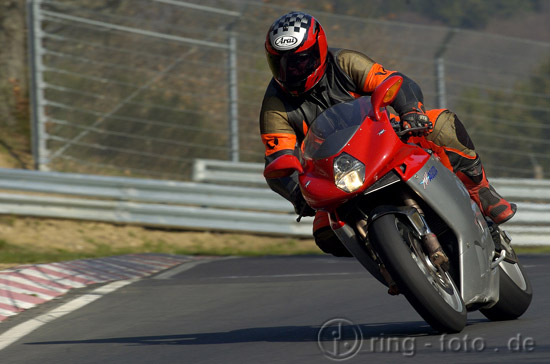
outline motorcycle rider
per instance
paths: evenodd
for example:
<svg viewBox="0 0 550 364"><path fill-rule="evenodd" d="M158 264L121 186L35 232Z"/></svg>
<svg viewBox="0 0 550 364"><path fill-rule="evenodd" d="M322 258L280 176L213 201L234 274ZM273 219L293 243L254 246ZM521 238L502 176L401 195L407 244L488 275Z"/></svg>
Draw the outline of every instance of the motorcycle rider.
<svg viewBox="0 0 550 364"><path fill-rule="evenodd" d="M328 108L338 103L349 101L361 96L370 95L379 84L389 77L399 74L403 79L402 87L391 105L398 115L394 116L404 128L426 127L425 131L410 131L410 140L436 152L446 166L455 172L467 188L472 198L479 206L482 212L497 224L501 224L512 218L516 211L516 205L510 203L500 196L489 183L472 141L458 117L448 109L426 110L423 104L423 95L419 86L410 78L399 72L387 70L381 65L362 53L345 49L328 48L326 36L321 24L311 15L300 12L290 12L277 19L270 27L266 37L265 50L269 66L273 75L265 93L260 114L260 130L265 149L266 166L282 154L299 154L301 145L309 126L318 115ZM316 213L305 201L301 193L296 174L290 177L266 180L270 187L293 204L296 213L302 216L315 216L313 227L313 236L320 249L336 256L351 256L331 230L327 213L320 211Z"/></svg>

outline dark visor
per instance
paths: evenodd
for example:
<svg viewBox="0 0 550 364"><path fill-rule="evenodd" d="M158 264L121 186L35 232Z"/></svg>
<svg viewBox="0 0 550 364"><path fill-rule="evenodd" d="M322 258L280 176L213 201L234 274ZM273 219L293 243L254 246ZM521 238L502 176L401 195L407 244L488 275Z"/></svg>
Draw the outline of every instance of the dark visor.
<svg viewBox="0 0 550 364"><path fill-rule="evenodd" d="M282 55L275 55L268 53L268 59L270 67L274 76L280 82L287 88L291 90L294 89L299 88L302 84L320 66L321 61L318 43L306 50L298 53L293 53L289 52Z"/></svg>

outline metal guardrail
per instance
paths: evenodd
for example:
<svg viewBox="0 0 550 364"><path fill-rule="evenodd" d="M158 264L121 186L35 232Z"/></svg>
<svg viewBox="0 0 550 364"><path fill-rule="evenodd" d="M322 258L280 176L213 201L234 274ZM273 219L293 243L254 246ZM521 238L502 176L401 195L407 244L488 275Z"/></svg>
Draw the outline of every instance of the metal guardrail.
<svg viewBox="0 0 550 364"><path fill-rule="evenodd" d="M53 172L41 172L13 169L0 169L0 189L30 192L40 192L50 194L80 196L101 199L147 203L192 205L219 208L254 210L274 212L291 212L291 206L287 201L276 199L273 192L265 188L251 187L247 188L232 186L213 185L204 183L183 182L106 176Z"/></svg>
<svg viewBox="0 0 550 364"><path fill-rule="evenodd" d="M490 181L498 191L509 200L518 203L518 214L504 226L505 230L513 235L514 243L520 245L550 245L550 180L499 178ZM244 184L259 187L266 187L267 185L261 174L265 165L261 163L236 163L224 161L203 159L197 159L194 164L193 173L193 180L197 182Z"/></svg>
<svg viewBox="0 0 550 364"><path fill-rule="evenodd" d="M297 223L291 205L266 188L242 187L213 184L142 179L53 172L43 172L0 168L0 190L5 190L0 195L0 214L4 214L90 220L119 223L127 223L170 228L180 228L202 230L237 231L305 237L311 236L312 218L304 218L301 223Z"/></svg>
<svg viewBox="0 0 550 364"><path fill-rule="evenodd" d="M235 163L226 161L202 159L196 159L194 163L192 179L196 182L245 184L260 187L266 187L267 185L262 175L264 164L260 163ZM538 202L550 204L550 180L543 180L512 178L498 178L490 180L500 194L513 201L534 202Z"/></svg>
<svg viewBox="0 0 550 364"><path fill-rule="evenodd" d="M195 180L201 182L183 182L51 172L43 172L13 169L0 169L0 203L0 214L6 214L88 220L164 227L202 230L235 231L303 237L311 237L312 218L304 218L301 223L297 223L290 204L267 188L261 174L262 164L239 163L199 160L195 164ZM518 214L505 228L513 235L515 244L532 245L550 245L550 181L516 180L497 180L493 181L507 197L514 196L513 201L520 201ZM534 190L541 204L528 201ZM248 186L224 185L220 183L240 183Z"/></svg>
<svg viewBox="0 0 550 364"><path fill-rule="evenodd" d="M267 184L262 174L264 166L264 163L227 162L229 161L203 159L195 159L192 172L192 179L197 182L218 183L246 184L261 187L267 187Z"/></svg>

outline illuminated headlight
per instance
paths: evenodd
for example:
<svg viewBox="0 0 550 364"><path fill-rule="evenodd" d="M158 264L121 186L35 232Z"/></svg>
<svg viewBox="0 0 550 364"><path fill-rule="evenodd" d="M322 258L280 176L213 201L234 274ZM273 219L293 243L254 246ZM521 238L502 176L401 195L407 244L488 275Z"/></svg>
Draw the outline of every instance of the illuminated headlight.
<svg viewBox="0 0 550 364"><path fill-rule="evenodd" d="M344 153L334 159L334 169L335 183L337 187L346 192L350 193L355 191L363 185L365 177L365 165L361 162L348 154Z"/></svg>

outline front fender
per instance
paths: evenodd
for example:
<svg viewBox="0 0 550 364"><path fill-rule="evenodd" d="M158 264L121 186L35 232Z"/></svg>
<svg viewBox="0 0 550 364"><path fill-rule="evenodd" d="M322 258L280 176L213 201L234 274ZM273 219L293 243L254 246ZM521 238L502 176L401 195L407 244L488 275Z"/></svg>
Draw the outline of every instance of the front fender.
<svg viewBox="0 0 550 364"><path fill-rule="evenodd" d="M389 214L396 214L405 216L411 223L413 227L420 236L424 236L430 232L428 227L418 210L413 207L405 206L398 206L384 205L375 208L371 213L369 217L368 224L369 225L376 220L382 216Z"/></svg>

